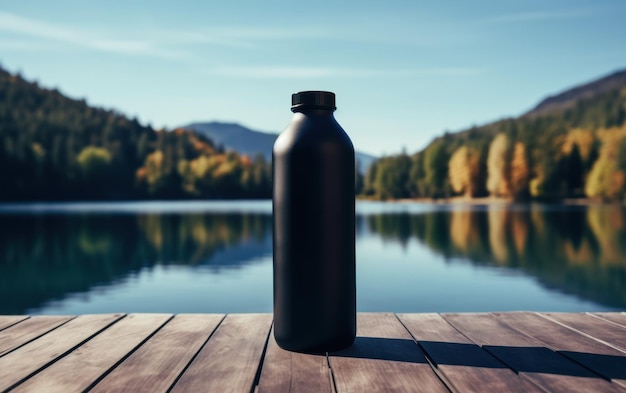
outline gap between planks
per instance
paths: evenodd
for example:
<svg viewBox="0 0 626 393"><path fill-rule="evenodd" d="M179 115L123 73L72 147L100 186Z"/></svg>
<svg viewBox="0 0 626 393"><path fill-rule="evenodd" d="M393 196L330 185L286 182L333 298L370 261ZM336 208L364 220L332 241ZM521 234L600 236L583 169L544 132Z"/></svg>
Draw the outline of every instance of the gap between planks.
<svg viewBox="0 0 626 393"><path fill-rule="evenodd" d="M538 385L544 389L564 385L548 378L522 370L519 374L499 361L509 359L509 354L494 349L489 336L483 342L474 340L472 331L468 332L450 321L457 314L466 319L501 321L506 324L508 315L511 321L527 314L569 330L568 337L579 337L589 348L588 353L593 354L591 338L600 345L606 345L606 340L621 342L621 325L605 319L601 315L583 314L605 339L598 340L584 324L574 329L565 322L552 320L568 318L575 314L507 313L456 314L406 314L359 313L358 339L354 347L346 351L323 354L317 358L285 351L274 345L271 314L230 314L222 318L214 328L206 327L206 340L195 338L196 347L188 350L183 362L162 386L167 386L165 390L183 390L187 387L206 387L207 377L202 372L216 368L214 376L220 369L234 380L244 380L234 389L226 375L222 375L221 382L213 387L225 388L220 391L272 391L270 387L281 381L272 379L279 375L291 378L292 373L311 373L306 368L307 361L313 368L313 376L322 375L324 390L308 390L337 392L352 391L361 387L391 391L413 391L420 384L426 383L430 390L453 391L481 391L475 385L480 378L488 386L516 387L506 390L533 391ZM106 391L105 387L114 380L114 376L150 357L150 347L160 342L155 340L178 340L171 336L175 330L173 325L166 329L178 316L171 317L155 328L137 326L143 333L144 340L128 342L126 353L116 352L114 363L101 364L98 375L82 388ZM63 352L49 363L29 374L25 385L17 384L17 392L26 387L46 387L38 383L30 385L31 379L40 380L40 374L54 375L49 371L92 344L96 340L127 318L121 318L77 344ZM33 338L40 330L22 337L23 343L5 354L7 361L34 349L38 343L53 342L56 336L62 336L63 330L77 324L81 317L54 321L60 324ZM247 364L233 374L214 361L214 356L220 356L237 343L245 350L230 355L232 359L246 358ZM476 363L459 367L446 358L448 350L444 344L461 349ZM532 332L507 324L508 335L512 337L530 337L531 341L524 340L528 350L533 342L542 342L558 352L559 347L533 337ZM304 366L301 370L275 371L281 356L286 359ZM24 322L41 317L18 317L18 320L0 332L0 337ZM364 367L370 374L365 385L357 378L360 374L359 367ZM421 375L417 380L408 373L409 369ZM70 364L80 364L77 359L60 368L67 370ZM609 383L597 385L602 388L617 387ZM382 380L390 380L388 386L379 385ZM439 329L427 331L431 323ZM480 368L481 362L489 365L486 370ZM563 357L574 364L586 364ZM401 372L390 377L389 370ZM614 318L621 320L623 314L617 314ZM147 390L149 377L143 387ZM27 326L38 326L31 321ZM210 377L209 382L217 382Z"/></svg>

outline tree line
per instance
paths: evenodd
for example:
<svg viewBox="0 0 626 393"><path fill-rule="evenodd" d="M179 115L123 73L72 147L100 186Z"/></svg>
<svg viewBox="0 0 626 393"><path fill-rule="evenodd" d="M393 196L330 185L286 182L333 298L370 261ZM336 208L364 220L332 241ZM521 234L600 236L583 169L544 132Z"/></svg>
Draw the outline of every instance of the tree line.
<svg viewBox="0 0 626 393"><path fill-rule="evenodd" d="M626 197L626 88L621 88L581 101L571 108L540 115L506 119L454 134L447 133L436 139L424 150L412 155L405 153L381 158L369 170L364 179L363 193L368 197L381 199L414 198L445 198L453 196L479 197L492 196L523 200L533 199L554 200L583 197L600 198L606 200L618 200Z"/></svg>
<svg viewBox="0 0 626 393"><path fill-rule="evenodd" d="M0 68L0 166L0 200L24 200L145 199L212 198L271 198L271 164L261 156L251 157L227 151L210 140L189 130L155 130L117 112L89 106L85 101L67 98L55 89L46 89Z"/></svg>
<svg viewBox="0 0 626 393"><path fill-rule="evenodd" d="M67 98L55 89L47 89L0 68L0 166L0 200L90 200L217 198L271 198L271 164L260 155L254 157L228 152L205 137L186 129L156 130L118 112L89 106L85 101ZM578 102L570 109L506 119L457 133L445 133L420 152L410 155L405 152L381 158L371 166L364 177L358 173L355 192L374 199L472 197L494 196L519 200L537 199L556 200L567 198L590 197L611 200L624 199L626 192L626 88L622 87Z"/></svg>

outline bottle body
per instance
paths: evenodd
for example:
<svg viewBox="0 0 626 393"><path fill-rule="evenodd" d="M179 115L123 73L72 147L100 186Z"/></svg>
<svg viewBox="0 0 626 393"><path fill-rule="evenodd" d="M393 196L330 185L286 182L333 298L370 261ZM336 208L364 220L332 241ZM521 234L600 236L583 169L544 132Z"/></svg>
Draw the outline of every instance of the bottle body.
<svg viewBox="0 0 626 393"><path fill-rule="evenodd" d="M355 220L354 179L355 175L354 149L350 140L328 109L303 109L296 112L292 121L277 139L273 151L274 274L274 332L277 343L284 349L308 352L332 351L351 346L356 334Z"/></svg>

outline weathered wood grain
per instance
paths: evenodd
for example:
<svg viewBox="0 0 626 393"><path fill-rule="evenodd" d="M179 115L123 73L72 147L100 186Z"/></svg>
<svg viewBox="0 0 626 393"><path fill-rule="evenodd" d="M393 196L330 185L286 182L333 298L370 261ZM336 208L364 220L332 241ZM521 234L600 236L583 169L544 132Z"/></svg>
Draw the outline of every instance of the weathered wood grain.
<svg viewBox="0 0 626 393"><path fill-rule="evenodd" d="M526 379L517 374L486 351L463 335L448 323L439 314L398 314L398 317L412 335L420 344L448 381L458 392L540 392L541 390Z"/></svg>
<svg viewBox="0 0 626 393"><path fill-rule="evenodd" d="M47 333L73 318L70 316L37 316L28 319L16 325L11 326L4 330L0 331L0 357L25 344L32 340L37 338Z"/></svg>
<svg viewBox="0 0 626 393"><path fill-rule="evenodd" d="M9 315L3 316L5 315L0 315L0 331L1 331L28 318L28 316L17 316Z"/></svg>
<svg viewBox="0 0 626 393"><path fill-rule="evenodd" d="M517 372L548 391L555 392L611 392L624 391L617 385L613 384L571 360L545 347L540 341L518 332L489 314L444 314L444 318L462 333L487 350Z"/></svg>
<svg viewBox="0 0 626 393"><path fill-rule="evenodd" d="M289 393L332 393L332 380L326 355L302 354L281 349L276 342L272 330L270 334L269 341L258 386L258 393L284 392Z"/></svg>
<svg viewBox="0 0 626 393"><path fill-rule="evenodd" d="M619 325L625 328L626 328L626 313L619 313L613 312L611 313L607 312L605 313L590 313L592 316L606 320Z"/></svg>
<svg viewBox="0 0 626 393"><path fill-rule="evenodd" d="M13 317L0 317L0 323L11 324L0 331L0 348L8 348L0 358L0 391L22 392L143 391L159 391L280 392L349 392L424 391L429 392L516 391L533 392L538 388L552 392L626 392L626 352L618 345L625 339L626 329L620 323L625 314L613 313L580 314L526 313L494 313L486 314L358 314L358 338L352 348L323 356L287 352L279 348L270 334L272 316L268 314L229 315L220 322L220 315L129 315L85 315L78 317L34 317L20 320Z"/></svg>
<svg viewBox="0 0 626 393"><path fill-rule="evenodd" d="M493 313L498 319L513 328L540 341L553 350L557 351L597 373L602 376L626 387L626 353L618 350L547 319L535 313Z"/></svg>
<svg viewBox="0 0 626 393"><path fill-rule="evenodd" d="M182 314L176 316L95 386L90 392L166 392L222 320L225 315L207 314Z"/></svg>
<svg viewBox="0 0 626 393"><path fill-rule="evenodd" d="M7 389L28 377L64 355L69 351L123 316L123 314L101 314L99 315L83 315L71 320L58 328L39 338L0 358L0 391Z"/></svg>
<svg viewBox="0 0 626 393"><path fill-rule="evenodd" d="M564 313L546 313L542 315L569 327L591 336L596 339L600 340L623 351L626 351L626 328L621 327L614 324L586 314Z"/></svg>
<svg viewBox="0 0 626 393"><path fill-rule="evenodd" d="M59 360L16 387L14 392L39 392L54 393L81 392L88 388L103 375L165 323L172 316L164 314L132 314L124 318Z"/></svg>
<svg viewBox="0 0 626 393"><path fill-rule="evenodd" d="M357 321L357 339L352 347L342 351L329 353L329 360L338 393L350 392L449 392L427 361L423 352L413 340L410 334L393 314L358 314Z"/></svg>
<svg viewBox="0 0 626 393"><path fill-rule="evenodd" d="M248 392L252 390L270 329L272 320L272 316L268 314L228 314L224 320L174 386L171 392Z"/></svg>

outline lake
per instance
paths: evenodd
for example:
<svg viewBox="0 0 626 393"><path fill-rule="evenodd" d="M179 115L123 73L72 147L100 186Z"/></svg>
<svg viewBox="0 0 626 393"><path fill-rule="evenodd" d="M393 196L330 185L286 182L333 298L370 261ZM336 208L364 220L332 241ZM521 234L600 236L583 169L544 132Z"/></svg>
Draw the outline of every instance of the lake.
<svg viewBox="0 0 626 393"><path fill-rule="evenodd" d="M209 313L272 312L272 222L270 201L171 202L16 204L0 204L0 314L69 314L126 312ZM471 312L523 310L542 311L610 311L626 309L626 207L619 205L594 205L590 206L493 204L483 205L357 202L357 311L422 312Z"/></svg>

